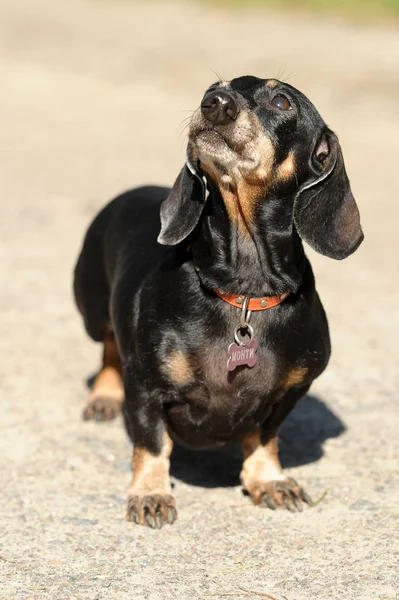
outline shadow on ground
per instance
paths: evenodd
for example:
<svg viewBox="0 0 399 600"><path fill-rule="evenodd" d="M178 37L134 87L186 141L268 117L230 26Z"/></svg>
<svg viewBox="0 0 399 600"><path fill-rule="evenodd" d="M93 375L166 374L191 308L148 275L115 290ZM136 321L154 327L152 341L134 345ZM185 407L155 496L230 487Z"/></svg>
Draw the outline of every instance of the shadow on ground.
<svg viewBox="0 0 399 600"><path fill-rule="evenodd" d="M327 439L337 437L343 433L346 428L342 421L333 413L325 403L315 396L307 395L297 406L283 424L280 431L280 458L283 468L299 466L317 461L323 454L323 444ZM237 446L221 451L190 451L175 444L171 462L171 476L190 484L205 487L227 487L239 484L239 476L242 462L241 447Z"/></svg>

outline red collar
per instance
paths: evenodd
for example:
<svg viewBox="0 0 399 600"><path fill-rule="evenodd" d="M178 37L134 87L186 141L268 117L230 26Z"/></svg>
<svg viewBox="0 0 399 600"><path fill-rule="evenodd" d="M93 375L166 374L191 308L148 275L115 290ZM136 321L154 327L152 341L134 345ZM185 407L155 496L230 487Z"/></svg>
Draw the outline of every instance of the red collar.
<svg viewBox="0 0 399 600"><path fill-rule="evenodd" d="M281 303L289 296L290 292L286 292L280 295L256 298L248 298L247 310L252 311L260 311L272 308ZM238 308L242 308L245 296L243 295L230 294L216 288L212 289L216 295L229 304Z"/></svg>

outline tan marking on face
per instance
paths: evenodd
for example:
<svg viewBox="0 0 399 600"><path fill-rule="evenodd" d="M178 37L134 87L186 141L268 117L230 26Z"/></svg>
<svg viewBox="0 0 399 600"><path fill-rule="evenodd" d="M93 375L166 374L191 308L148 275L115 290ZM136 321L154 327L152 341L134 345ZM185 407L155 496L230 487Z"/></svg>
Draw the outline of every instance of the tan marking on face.
<svg viewBox="0 0 399 600"><path fill-rule="evenodd" d="M171 487L169 474L170 462L170 457L173 447L173 443L165 429L163 437L163 443L161 451L159 455L154 455L146 449L138 446L134 446L132 463L133 473L133 479L127 495L131 496L151 493L168 494L171 492Z"/></svg>
<svg viewBox="0 0 399 600"><path fill-rule="evenodd" d="M254 138L246 143L245 156L251 156L252 160L245 162L245 158L241 164L238 156L236 165L224 172L219 174L216 166L211 162L202 164L204 171L208 173L217 185L224 201L230 221L235 224L240 232L249 235L254 218L257 205L266 195L272 179L272 168L275 154L271 139L265 134L257 120L252 119L254 125L257 129Z"/></svg>
<svg viewBox="0 0 399 600"><path fill-rule="evenodd" d="M198 152L194 146L192 144L191 149L191 162L197 163L199 157L198 156Z"/></svg>
<svg viewBox="0 0 399 600"><path fill-rule="evenodd" d="M277 177L279 180L286 181L290 179L294 175L296 167L295 156L293 152L290 152L287 157L283 162L278 168L277 173Z"/></svg>
<svg viewBox="0 0 399 600"><path fill-rule="evenodd" d="M220 190L230 221L234 223L240 232L246 234L250 234L250 226L254 219L254 214L257 202L260 198L262 194L262 187L255 185L249 185L244 182L238 182L237 188L235 189L221 185Z"/></svg>
<svg viewBox="0 0 399 600"><path fill-rule="evenodd" d="M194 378L194 373L191 365L188 356L179 351L175 351L170 354L167 358L164 368L168 376L175 383L179 385L184 385L190 382Z"/></svg>
<svg viewBox="0 0 399 600"><path fill-rule="evenodd" d="M216 130L210 129L200 110L196 110L191 120L189 137L190 143L196 150L203 170L211 177L218 187L224 200L230 221L234 223L241 232L249 234L254 218L257 202L265 197L268 189L272 182L275 153L272 141L257 117L248 110L241 110L236 120L222 131L225 142Z"/></svg>
<svg viewBox="0 0 399 600"><path fill-rule="evenodd" d="M270 88L274 88L278 85L278 81L273 79L271 79L267 82L266 86Z"/></svg>
<svg viewBox="0 0 399 600"><path fill-rule="evenodd" d="M263 445L260 438L260 433L258 429L243 440L243 452L244 458L242 470L240 476L241 481L244 487L250 494L255 504L261 503L264 486L267 482L282 480L285 479L278 456L278 437L276 436Z"/></svg>
<svg viewBox="0 0 399 600"><path fill-rule="evenodd" d="M226 87L230 85L231 81L223 80L225 81L221 81L220 84L221 86Z"/></svg>
<svg viewBox="0 0 399 600"><path fill-rule="evenodd" d="M290 370L284 379L282 386L284 390L288 389L303 382L308 371L307 367L296 367Z"/></svg>

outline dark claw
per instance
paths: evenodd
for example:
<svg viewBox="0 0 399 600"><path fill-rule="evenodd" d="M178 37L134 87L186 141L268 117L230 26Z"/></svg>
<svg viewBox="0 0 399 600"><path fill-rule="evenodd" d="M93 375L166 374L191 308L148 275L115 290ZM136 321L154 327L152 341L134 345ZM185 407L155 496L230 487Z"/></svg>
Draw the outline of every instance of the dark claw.
<svg viewBox="0 0 399 600"><path fill-rule="evenodd" d="M291 497L287 496L288 495L283 495L282 500L285 507L291 512L296 512L296 508L294 503Z"/></svg>
<svg viewBox="0 0 399 600"><path fill-rule="evenodd" d="M139 523L139 517L136 503L133 498L128 500L127 510L127 514L126 516L128 520L132 521L137 524Z"/></svg>
<svg viewBox="0 0 399 600"><path fill-rule="evenodd" d="M313 502L310 496L302 489L300 489L300 496L304 502L310 506L312 506Z"/></svg>
<svg viewBox="0 0 399 600"><path fill-rule="evenodd" d="M303 510L302 501L296 496L294 494L292 499L295 506L298 512L302 512Z"/></svg>
<svg viewBox="0 0 399 600"><path fill-rule="evenodd" d="M155 514L155 519L156 527L157 529L161 529L163 526L164 522L161 513L157 511L156 516Z"/></svg>
<svg viewBox="0 0 399 600"><path fill-rule="evenodd" d="M269 508L273 510L276 510L276 505L272 498L266 494L264 494L262 498L262 502L260 503L264 506L266 506Z"/></svg>
<svg viewBox="0 0 399 600"><path fill-rule="evenodd" d="M177 518L177 512L175 508L170 506L168 508L168 523L172 525Z"/></svg>
<svg viewBox="0 0 399 600"><path fill-rule="evenodd" d="M129 515L131 519L134 523L139 524L139 517L138 513L134 508L132 511L131 509Z"/></svg>
<svg viewBox="0 0 399 600"><path fill-rule="evenodd" d="M148 512L149 513L145 514L145 521L150 528L156 529L157 527L156 521L154 517Z"/></svg>
<svg viewBox="0 0 399 600"><path fill-rule="evenodd" d="M128 520L132 521L137 524L139 523L139 517L138 513L137 508L134 503L129 501L128 503L127 510L127 515L126 515Z"/></svg>

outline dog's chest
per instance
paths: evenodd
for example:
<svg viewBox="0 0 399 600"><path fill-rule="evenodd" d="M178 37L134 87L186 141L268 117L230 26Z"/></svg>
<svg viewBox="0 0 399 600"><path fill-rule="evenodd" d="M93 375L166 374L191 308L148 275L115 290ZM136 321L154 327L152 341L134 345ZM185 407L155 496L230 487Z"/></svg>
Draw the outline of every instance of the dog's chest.
<svg viewBox="0 0 399 600"><path fill-rule="evenodd" d="M170 356L168 367L169 379L174 382L173 391L173 401L168 412L169 424L180 440L190 445L201 446L222 445L239 439L251 431L267 418L278 395L279 367L273 354L264 348L259 349L256 363L252 368L241 364L231 372L228 368L228 343L213 343L191 354L176 352Z"/></svg>

